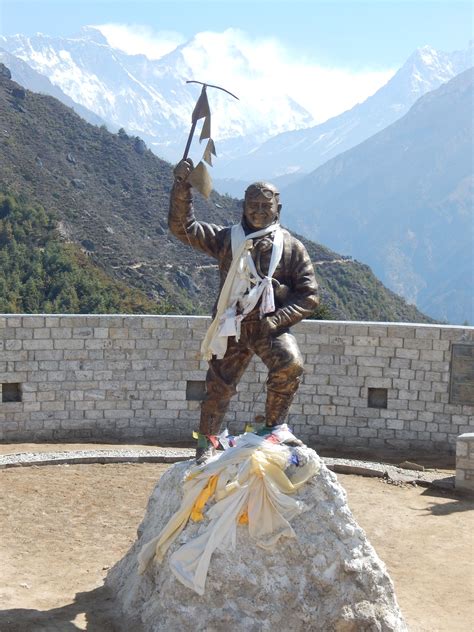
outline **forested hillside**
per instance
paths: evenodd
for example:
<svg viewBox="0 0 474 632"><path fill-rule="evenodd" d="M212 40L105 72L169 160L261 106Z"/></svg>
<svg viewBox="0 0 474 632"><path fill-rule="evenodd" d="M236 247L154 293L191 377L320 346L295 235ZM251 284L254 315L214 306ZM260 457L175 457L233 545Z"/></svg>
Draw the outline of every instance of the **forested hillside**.
<svg viewBox="0 0 474 632"><path fill-rule="evenodd" d="M33 206L17 200L13 196L0 193L0 312L7 313L147 313L157 313L157 303L151 302L142 291L131 289L124 284L113 281L99 268L91 263L83 252L73 244L65 244L56 231L57 220L40 206Z"/></svg>

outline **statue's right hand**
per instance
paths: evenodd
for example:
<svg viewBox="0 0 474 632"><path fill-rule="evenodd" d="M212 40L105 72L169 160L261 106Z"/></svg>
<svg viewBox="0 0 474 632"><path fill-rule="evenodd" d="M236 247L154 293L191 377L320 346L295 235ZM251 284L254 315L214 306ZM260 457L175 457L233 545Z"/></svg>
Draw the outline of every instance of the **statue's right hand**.
<svg viewBox="0 0 474 632"><path fill-rule="evenodd" d="M180 182L185 182L190 174L194 167L193 161L189 158L180 161L175 167L173 172L175 181Z"/></svg>

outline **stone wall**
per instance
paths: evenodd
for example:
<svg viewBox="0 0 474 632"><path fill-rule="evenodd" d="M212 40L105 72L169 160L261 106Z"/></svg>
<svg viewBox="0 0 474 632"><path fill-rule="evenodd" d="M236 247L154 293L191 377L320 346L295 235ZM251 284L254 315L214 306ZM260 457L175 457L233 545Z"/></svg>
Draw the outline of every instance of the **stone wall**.
<svg viewBox="0 0 474 632"><path fill-rule="evenodd" d="M464 433L457 438L456 449L456 470L455 485L457 489L474 493L474 433Z"/></svg>
<svg viewBox="0 0 474 632"><path fill-rule="evenodd" d="M189 441L199 418L199 397L207 365L199 359L198 350L209 320L205 317L94 315L0 315L0 438L1 442L67 440L165 442ZM474 431L474 369L472 365L474 327L327 321L305 321L293 329L305 357L306 371L288 420L296 434L313 446L381 450L400 450L412 454L423 451L454 455L457 435ZM264 387L266 372L260 362L254 362L246 373L228 415L230 431L238 433L264 409Z"/></svg>

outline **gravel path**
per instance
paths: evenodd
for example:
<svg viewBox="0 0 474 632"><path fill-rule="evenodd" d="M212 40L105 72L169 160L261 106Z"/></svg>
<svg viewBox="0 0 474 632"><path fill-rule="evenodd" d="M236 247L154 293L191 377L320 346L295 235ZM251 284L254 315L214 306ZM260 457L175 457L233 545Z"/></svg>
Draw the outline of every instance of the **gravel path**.
<svg viewBox="0 0 474 632"><path fill-rule="evenodd" d="M0 469L25 466L54 465L124 463L171 463L191 459L194 454L194 449L190 448L166 447L148 448L118 447L107 449L99 449L91 447L91 449L15 452L12 445L12 452L0 455ZM454 476L445 470L427 469L416 470L378 462L344 458L322 457L328 468L338 473L359 475L383 478L388 482L398 484L413 483L425 486L435 485L444 488L449 489L454 487Z"/></svg>
<svg viewBox="0 0 474 632"><path fill-rule="evenodd" d="M100 449L41 452L23 452L0 455L0 468L35 465L94 463L147 462L170 463L191 459L195 451L190 448L155 448L145 449L116 448L112 449Z"/></svg>

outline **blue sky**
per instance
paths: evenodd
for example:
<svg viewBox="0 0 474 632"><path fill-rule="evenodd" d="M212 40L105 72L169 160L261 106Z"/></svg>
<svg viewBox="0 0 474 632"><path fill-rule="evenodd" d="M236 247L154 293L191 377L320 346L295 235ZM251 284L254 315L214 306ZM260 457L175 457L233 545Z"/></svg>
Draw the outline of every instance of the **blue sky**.
<svg viewBox="0 0 474 632"><path fill-rule="evenodd" d="M253 77L258 77L258 89L269 98L283 91L290 95L312 115L314 122L321 122L346 110L363 101L387 82L417 48L426 45L445 51L465 49L473 36L471 2L448 1L438 2L418 0L373 0L362 2L354 0L223 0L120 0L0 0L0 35L43 33L52 36L75 36L86 24L98 27L111 46L132 54L145 54L151 59L156 59L199 34L192 46L196 75L212 83L229 84L242 95L248 90L248 68L243 76L238 67L241 55L246 58ZM200 51L204 45L208 52L205 63L199 67Z"/></svg>
<svg viewBox="0 0 474 632"><path fill-rule="evenodd" d="M39 31L49 35L74 35L83 25L113 23L146 26L156 32L168 31L187 39L202 30L221 31L229 27L240 28L252 37L275 37L294 54L322 64L333 64L353 69L370 68L375 70L400 66L415 48L428 44L447 51L465 48L473 35L472 3L451 1L437 2L409 0L388 1L374 0L367 2L334 0L330 1L312 0L191 0L170 2L165 0L134 1L100 0L0 0L0 32L7 36L19 32L29 35Z"/></svg>

